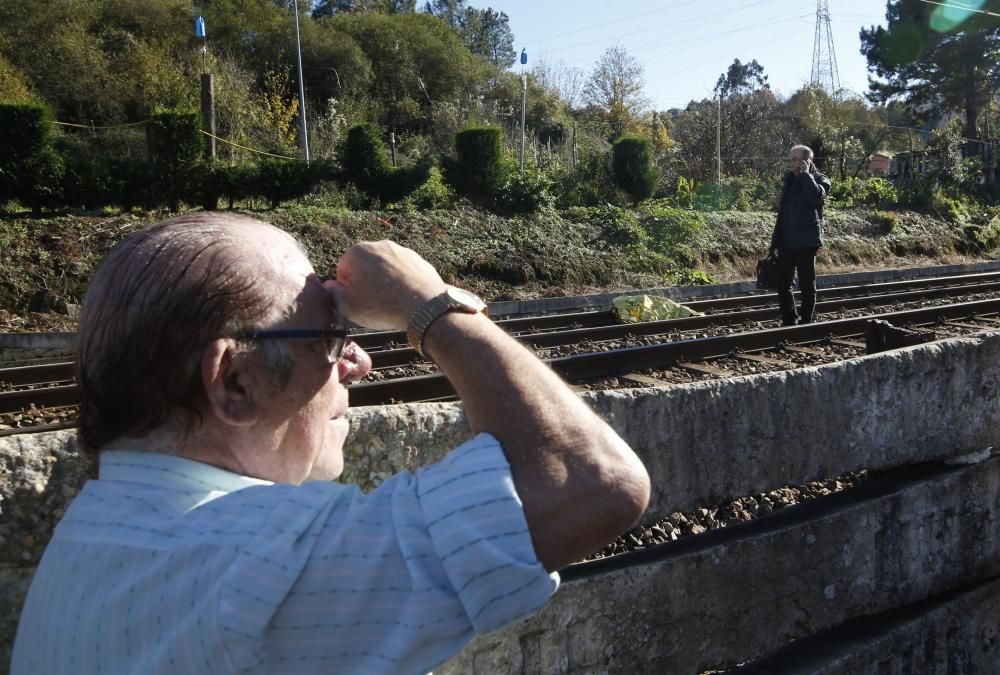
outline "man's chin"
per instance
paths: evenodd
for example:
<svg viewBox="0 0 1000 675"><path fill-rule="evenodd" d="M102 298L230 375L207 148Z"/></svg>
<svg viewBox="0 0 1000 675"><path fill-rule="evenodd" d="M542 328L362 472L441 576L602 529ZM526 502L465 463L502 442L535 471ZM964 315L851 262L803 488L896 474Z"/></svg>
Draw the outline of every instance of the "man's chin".
<svg viewBox="0 0 1000 675"><path fill-rule="evenodd" d="M325 441L323 450L315 460L307 480L334 480L338 478L344 469L343 447L351 425L345 417L338 417L328 421L326 431Z"/></svg>

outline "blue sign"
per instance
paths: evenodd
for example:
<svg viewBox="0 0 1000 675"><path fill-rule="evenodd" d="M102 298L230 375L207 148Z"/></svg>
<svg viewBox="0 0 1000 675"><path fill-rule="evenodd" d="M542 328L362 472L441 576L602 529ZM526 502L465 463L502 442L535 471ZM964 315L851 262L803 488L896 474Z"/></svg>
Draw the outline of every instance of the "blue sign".
<svg viewBox="0 0 1000 675"><path fill-rule="evenodd" d="M520 55L520 62L522 65L527 64L528 58L526 52L524 48L522 48L522 51Z"/></svg>
<svg viewBox="0 0 1000 675"><path fill-rule="evenodd" d="M201 38L206 38L205 26L205 22L202 16L198 16L195 22L195 27L196 37Z"/></svg>

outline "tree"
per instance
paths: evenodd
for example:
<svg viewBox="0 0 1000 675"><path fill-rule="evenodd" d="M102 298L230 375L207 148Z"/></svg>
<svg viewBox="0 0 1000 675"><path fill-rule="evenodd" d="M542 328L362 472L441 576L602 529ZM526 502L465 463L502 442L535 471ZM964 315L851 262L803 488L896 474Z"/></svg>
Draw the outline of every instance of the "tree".
<svg viewBox="0 0 1000 675"><path fill-rule="evenodd" d="M401 14L414 13L416 9L416 0L318 0L310 15L315 19L344 14L362 14L369 13L392 14Z"/></svg>
<svg viewBox="0 0 1000 675"><path fill-rule="evenodd" d="M613 138L618 138L638 119L650 104L644 93L644 71L642 66L628 51L624 46L614 45L606 50L599 60L584 86L583 95L584 101L602 112L611 129Z"/></svg>
<svg viewBox="0 0 1000 675"><path fill-rule="evenodd" d="M514 64L516 60L516 54L513 45L514 38L510 28L508 15L503 12L498 12L489 7L483 10L468 8L463 12L459 34L467 48L474 54L488 61L498 68L504 69Z"/></svg>
<svg viewBox="0 0 1000 675"><path fill-rule="evenodd" d="M615 184L629 195L635 205L653 194L660 179L660 175L653 166L649 142L645 138L633 137L624 137L615 143L613 147L613 175Z"/></svg>
<svg viewBox="0 0 1000 675"><path fill-rule="evenodd" d="M870 71L880 79L870 79L870 99L883 102L900 97L925 118L940 115L950 110L962 110L965 116L965 137L973 141L980 138L978 128L979 114L1000 81L1000 19L996 15L1000 10L1000 0L986 0L981 8L993 14L911 0L888 0L886 10L887 28L879 26L861 30L861 51L867 58Z"/></svg>
<svg viewBox="0 0 1000 675"><path fill-rule="evenodd" d="M516 56L513 46L513 35L510 29L508 14L494 10L490 7L483 9L467 7L464 0L433 0L425 3L423 11L441 19L453 28L469 51L499 68L504 69L514 64Z"/></svg>
<svg viewBox="0 0 1000 675"><path fill-rule="evenodd" d="M727 72L720 75L714 90L716 94L725 98L735 95L746 95L762 89L770 89L763 67L755 59L748 63L744 64L738 59L734 59Z"/></svg>
<svg viewBox="0 0 1000 675"><path fill-rule="evenodd" d="M531 70L531 74L542 88L549 91L556 93L568 107L575 108L579 102L584 80L583 72L578 68L569 65L563 60L556 62L550 61L544 54L534 60Z"/></svg>

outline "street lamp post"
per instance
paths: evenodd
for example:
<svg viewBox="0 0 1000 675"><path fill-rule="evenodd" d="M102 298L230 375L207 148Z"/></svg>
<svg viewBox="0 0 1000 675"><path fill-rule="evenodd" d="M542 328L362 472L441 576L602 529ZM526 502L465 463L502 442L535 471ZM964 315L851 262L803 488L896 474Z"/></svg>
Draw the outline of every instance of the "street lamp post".
<svg viewBox="0 0 1000 675"><path fill-rule="evenodd" d="M520 170L523 174L524 166L525 136L526 90L527 92L527 77L524 71L524 66L527 62L527 56L526 51L523 47L520 56L520 62L522 66L521 87L521 104L520 127L521 136L520 153L519 159L520 163Z"/></svg>
<svg viewBox="0 0 1000 675"><path fill-rule="evenodd" d="M306 117L304 93L304 87L299 26L298 7L298 0L293 0L295 24L296 45L298 76L300 119L300 124L304 157L306 163L310 163L310 158Z"/></svg>

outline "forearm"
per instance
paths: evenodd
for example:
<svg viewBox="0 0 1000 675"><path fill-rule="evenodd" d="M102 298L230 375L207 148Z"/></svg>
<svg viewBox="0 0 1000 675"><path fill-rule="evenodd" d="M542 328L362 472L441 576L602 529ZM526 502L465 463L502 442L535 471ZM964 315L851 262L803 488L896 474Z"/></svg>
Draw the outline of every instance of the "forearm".
<svg viewBox="0 0 1000 675"><path fill-rule="evenodd" d="M425 335L425 350L438 364L462 398L471 430L490 433L500 441L511 467L540 562L553 571L599 548L638 519L648 499L648 476L635 454L564 382L530 352L483 316L450 313L435 321Z"/></svg>
<svg viewBox="0 0 1000 675"><path fill-rule="evenodd" d="M807 172L802 172L799 177L799 180L806 199L810 204L816 207L820 206L826 194L823 187L818 183L813 175Z"/></svg>

